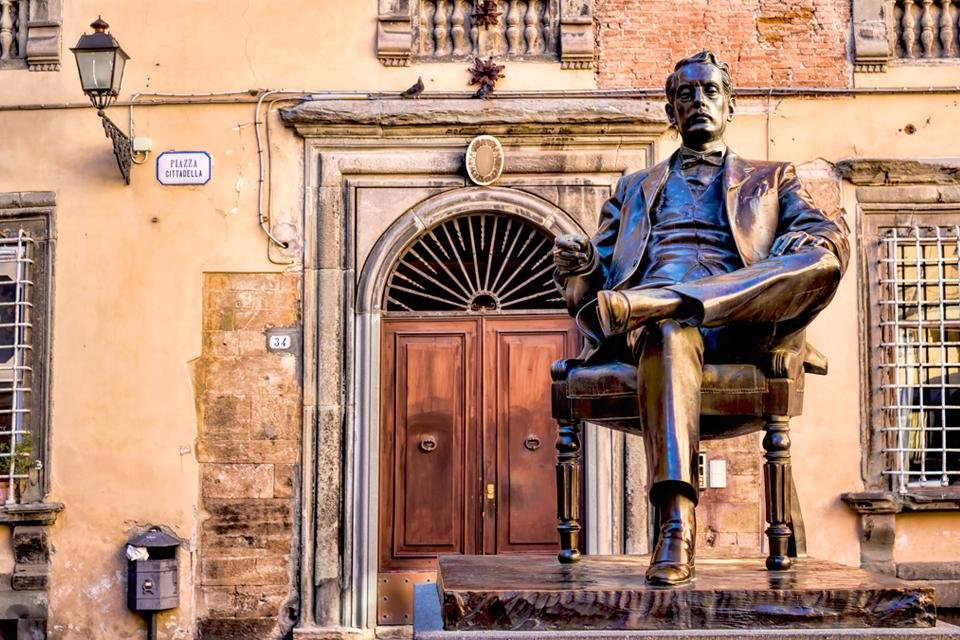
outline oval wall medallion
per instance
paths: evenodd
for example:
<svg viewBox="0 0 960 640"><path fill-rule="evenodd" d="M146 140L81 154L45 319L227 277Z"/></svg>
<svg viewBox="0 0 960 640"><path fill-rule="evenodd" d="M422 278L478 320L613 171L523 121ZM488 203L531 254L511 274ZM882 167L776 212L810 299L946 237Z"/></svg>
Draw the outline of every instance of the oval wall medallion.
<svg viewBox="0 0 960 640"><path fill-rule="evenodd" d="M501 176L504 166L504 152L500 141L489 135L481 135L471 140L466 153L466 167L468 175L471 181L480 186L487 186L493 183Z"/></svg>

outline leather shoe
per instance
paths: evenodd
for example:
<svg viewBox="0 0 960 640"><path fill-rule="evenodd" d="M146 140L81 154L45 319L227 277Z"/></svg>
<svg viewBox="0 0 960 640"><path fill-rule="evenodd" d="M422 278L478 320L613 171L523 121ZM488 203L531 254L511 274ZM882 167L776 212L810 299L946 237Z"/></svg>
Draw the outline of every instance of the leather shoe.
<svg viewBox="0 0 960 640"><path fill-rule="evenodd" d="M623 333L639 327L646 323L673 317L680 309L683 299L680 295L667 289L630 289L621 291L603 290L598 292L598 308L601 326L606 336Z"/></svg>
<svg viewBox="0 0 960 640"><path fill-rule="evenodd" d="M651 558L651 563L646 573L646 579L651 585L674 586L686 583L694 577L694 565L696 530L695 515L693 502L681 496L675 496L668 502L672 502L664 511L665 520L661 525L657 544Z"/></svg>

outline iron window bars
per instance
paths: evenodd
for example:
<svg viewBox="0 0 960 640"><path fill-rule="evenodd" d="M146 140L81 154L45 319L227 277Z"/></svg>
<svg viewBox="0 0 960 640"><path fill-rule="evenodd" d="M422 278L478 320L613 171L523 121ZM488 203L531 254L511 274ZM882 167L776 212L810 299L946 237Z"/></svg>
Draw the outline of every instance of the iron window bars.
<svg viewBox="0 0 960 640"><path fill-rule="evenodd" d="M880 229L879 238L879 402L884 461L883 474L891 478L892 488L901 493L920 488L938 488L960 484L960 225L947 226L899 226Z"/></svg>

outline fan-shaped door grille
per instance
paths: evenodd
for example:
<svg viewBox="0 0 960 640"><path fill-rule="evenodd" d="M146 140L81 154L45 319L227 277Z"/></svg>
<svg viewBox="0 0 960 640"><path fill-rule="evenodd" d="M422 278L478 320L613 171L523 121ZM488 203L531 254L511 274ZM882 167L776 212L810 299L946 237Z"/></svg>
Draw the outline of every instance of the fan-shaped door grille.
<svg viewBox="0 0 960 640"><path fill-rule="evenodd" d="M389 277L385 297L385 310L411 312L428 311L470 312L474 313L561 309L565 307L552 279L553 263L551 257L552 238L542 230L518 218L490 213L478 213L451 218L426 231L401 256Z"/></svg>

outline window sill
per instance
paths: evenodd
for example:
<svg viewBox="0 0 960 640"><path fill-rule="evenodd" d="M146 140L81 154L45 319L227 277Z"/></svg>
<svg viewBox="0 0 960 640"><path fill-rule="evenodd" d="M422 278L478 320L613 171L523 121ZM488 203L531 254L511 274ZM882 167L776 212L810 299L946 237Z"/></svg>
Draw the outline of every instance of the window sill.
<svg viewBox="0 0 960 640"><path fill-rule="evenodd" d="M903 512L942 511L960 511L960 486L946 489L931 490L927 489L917 489L905 494L900 494L888 491L876 491L848 492L841 495L841 499L853 510L860 514L895 514Z"/></svg>
<svg viewBox="0 0 960 640"><path fill-rule="evenodd" d="M32 503L16 504L0 506L0 525L53 525L59 514L64 508L63 503L55 502L36 502Z"/></svg>

